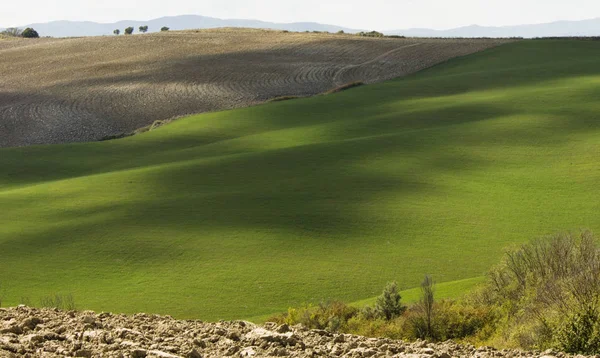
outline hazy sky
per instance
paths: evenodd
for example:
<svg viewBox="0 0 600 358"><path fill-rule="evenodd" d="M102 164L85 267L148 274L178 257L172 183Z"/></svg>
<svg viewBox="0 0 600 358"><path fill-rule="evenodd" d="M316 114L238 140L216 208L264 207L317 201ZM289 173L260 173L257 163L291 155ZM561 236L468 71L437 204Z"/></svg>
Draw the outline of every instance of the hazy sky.
<svg viewBox="0 0 600 358"><path fill-rule="evenodd" d="M367 0L210 0L178 0L174 1L156 0L29 0L25 2L17 1L4 1L0 11L0 28L56 20L84 20L100 22L114 22L120 20L145 20L170 15L193 14L223 18L244 18L278 22L312 21L363 29L387 30L420 27L442 29L472 24L487 25L507 25L548 22L558 20L576 20L600 17L600 0Z"/></svg>

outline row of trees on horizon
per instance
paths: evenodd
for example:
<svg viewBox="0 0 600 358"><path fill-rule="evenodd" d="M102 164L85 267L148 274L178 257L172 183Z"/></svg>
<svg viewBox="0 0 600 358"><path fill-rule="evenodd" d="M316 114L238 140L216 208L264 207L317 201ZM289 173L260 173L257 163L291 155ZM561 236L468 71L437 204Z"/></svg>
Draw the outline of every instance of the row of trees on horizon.
<svg viewBox="0 0 600 358"><path fill-rule="evenodd" d="M126 35L130 35L134 33L134 28L130 26L130 27L125 28L123 33ZM145 33L147 32L149 28L147 25L143 25L138 28L139 32L141 33ZM121 30L119 29L115 29L112 34L117 35L117 36L121 34ZM164 26L161 28L161 32L169 31L171 29L168 27Z"/></svg>
<svg viewBox="0 0 600 358"><path fill-rule="evenodd" d="M27 28L23 30L22 30L18 28L8 28L1 32L0 31L0 35L11 37L35 38L36 38L40 37L38 33L35 29L31 28Z"/></svg>

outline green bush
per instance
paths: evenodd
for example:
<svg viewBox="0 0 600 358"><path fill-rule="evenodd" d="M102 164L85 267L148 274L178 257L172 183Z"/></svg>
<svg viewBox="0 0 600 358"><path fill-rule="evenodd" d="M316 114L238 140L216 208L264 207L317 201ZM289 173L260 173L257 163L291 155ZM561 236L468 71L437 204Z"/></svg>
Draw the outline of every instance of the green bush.
<svg viewBox="0 0 600 358"><path fill-rule="evenodd" d="M600 353L600 318L595 307L588 307L583 310L575 313L571 315L559 324L554 333L555 337L556 347L562 351L575 354L588 354L590 355Z"/></svg>
<svg viewBox="0 0 600 358"><path fill-rule="evenodd" d="M387 284L383 292L377 299L375 306L375 311L379 317L383 318L389 321L390 320L399 316L405 311L406 307L402 306L401 299L396 282L392 282Z"/></svg>
<svg viewBox="0 0 600 358"><path fill-rule="evenodd" d="M434 334L437 340L443 341L451 339L454 340L459 340L471 337L477 337L479 340L486 339L495 327L495 322L497 317L494 309L486 306L478 305L467 302L444 300L436 305L433 326Z"/></svg>
<svg viewBox="0 0 600 358"><path fill-rule="evenodd" d="M162 27L161 27L160 31L163 32L169 31L171 29L168 27L164 26Z"/></svg>
<svg viewBox="0 0 600 358"><path fill-rule="evenodd" d="M133 34L134 28L132 27L128 27L124 30L124 34L126 35L130 35Z"/></svg>
<svg viewBox="0 0 600 358"><path fill-rule="evenodd" d="M141 33L145 33L147 32L149 27L146 25L142 26L139 27L139 32Z"/></svg>
<svg viewBox="0 0 600 358"><path fill-rule="evenodd" d="M402 316L390 321L380 318L367 318L362 313L349 319L346 325L344 333L347 333L369 337L383 337L393 339L403 339L407 338L404 323L405 322L403 316Z"/></svg>
<svg viewBox="0 0 600 358"><path fill-rule="evenodd" d="M311 304L298 308L289 308L287 313L279 316L272 317L268 320L280 324L284 323L290 325L301 324L310 329L322 329L336 332L344 329L349 319L355 316L359 311L357 308L349 306L339 301L333 301L329 302L323 302L316 306Z"/></svg>
<svg viewBox="0 0 600 358"><path fill-rule="evenodd" d="M358 36L365 37L384 37L384 34L380 32L374 31L370 31L372 32L362 32L358 33Z"/></svg>
<svg viewBox="0 0 600 358"><path fill-rule="evenodd" d="M22 37L27 38L39 38L39 35L37 31L32 28L26 28L22 33Z"/></svg>

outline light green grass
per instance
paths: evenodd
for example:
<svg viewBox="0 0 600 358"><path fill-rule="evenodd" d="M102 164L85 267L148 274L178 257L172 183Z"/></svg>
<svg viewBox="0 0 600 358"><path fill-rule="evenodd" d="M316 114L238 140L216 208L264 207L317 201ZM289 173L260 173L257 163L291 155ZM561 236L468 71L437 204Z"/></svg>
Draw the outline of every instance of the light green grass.
<svg viewBox="0 0 600 358"><path fill-rule="evenodd" d="M155 131L117 141L0 150L0 280L7 286L6 303L15 305L23 295L33 301L52 293L72 293L81 308L122 312L146 311L207 320L255 317L284 311L290 306L331 299L353 302L378 295L387 281L397 280L402 289L416 288L425 273L441 283L482 276L499 259L505 247L544 234L585 227L597 231L600 227L600 100L600 43L577 41L523 41L446 63L405 79L359 88L333 95L275 103L239 110L201 115L181 120Z"/></svg>

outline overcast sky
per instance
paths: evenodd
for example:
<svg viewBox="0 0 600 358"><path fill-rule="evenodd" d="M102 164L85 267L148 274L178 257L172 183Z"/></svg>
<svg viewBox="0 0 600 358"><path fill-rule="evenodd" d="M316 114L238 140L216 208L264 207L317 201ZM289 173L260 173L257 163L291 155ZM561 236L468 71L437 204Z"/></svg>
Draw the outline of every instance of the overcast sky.
<svg viewBox="0 0 600 358"><path fill-rule="evenodd" d="M557 20L576 20L600 17L600 0L412 0L207 0L178 0L174 1L154 0L29 0L25 1L3 1L0 11L0 28L57 20L83 20L101 22L114 22L120 20L146 20L169 15L194 14L222 18L234 18L255 19L276 22L312 21L362 29L387 30L421 27L443 29L473 24L486 25L511 25L549 22Z"/></svg>

